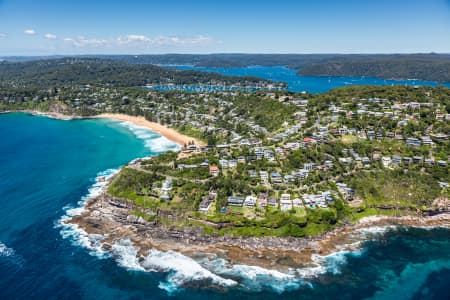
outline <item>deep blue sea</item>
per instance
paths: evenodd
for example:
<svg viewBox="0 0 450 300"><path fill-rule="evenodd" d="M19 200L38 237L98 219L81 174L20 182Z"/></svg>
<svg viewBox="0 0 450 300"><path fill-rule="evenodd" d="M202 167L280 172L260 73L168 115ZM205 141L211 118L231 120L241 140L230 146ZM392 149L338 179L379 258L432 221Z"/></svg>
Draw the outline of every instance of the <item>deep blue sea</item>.
<svg viewBox="0 0 450 300"><path fill-rule="evenodd" d="M288 90L294 92L322 93L338 87L354 85L383 85L436 86L440 83L413 79L409 80L388 80L370 77L342 77L320 76L308 76L298 75L296 70L281 66L266 67L262 66L255 66L239 68L209 68L189 66L184 65L176 66L171 65L167 67L185 70L195 70L207 72L213 72L229 76L254 76L278 82L284 82L288 84ZM443 83L448 87L450 87L450 83ZM182 87L185 89L192 89L192 87ZM170 90L175 87L169 87Z"/></svg>
<svg viewBox="0 0 450 300"><path fill-rule="evenodd" d="M69 228L61 228L60 219L80 205L80 201L96 190L95 178L101 174L108 174L135 158L174 148L173 144L153 133L130 125L108 120L87 120L63 121L15 113L0 115L0 299L209 299L433 299L450 299L450 231L445 229L397 229L381 230L375 227L373 235L359 252L341 252L325 257L317 257L318 266L297 271L301 275L293 277L250 266L234 266L229 270L223 265L202 265L175 253L154 253L146 262L165 272L146 272L139 270L132 249L125 243L117 246L115 257L109 257L82 246L83 240L74 240ZM240 286L231 288L226 292L181 287L192 278L215 281L219 277L239 282Z"/></svg>

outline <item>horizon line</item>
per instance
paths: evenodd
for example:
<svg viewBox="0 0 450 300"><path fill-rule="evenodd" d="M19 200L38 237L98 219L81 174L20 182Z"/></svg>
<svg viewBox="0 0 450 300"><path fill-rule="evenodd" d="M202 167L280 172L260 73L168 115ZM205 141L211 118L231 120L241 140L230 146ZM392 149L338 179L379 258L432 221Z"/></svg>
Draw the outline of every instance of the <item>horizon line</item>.
<svg viewBox="0 0 450 300"><path fill-rule="evenodd" d="M84 56L154 56L177 55L195 55L199 56L218 55L343 55L341 56L350 55L450 55L450 51L448 52L436 52L432 51L430 52L372 52L368 53L360 52L347 53L333 52L302 53L283 53L271 52L267 53L257 52L222 52L200 53L179 53L175 52L159 53L142 53L138 54L124 53L122 54L106 53L88 54L90 53L78 54L46 54L38 55L40 54L32 55L10 55L12 54L2 55L0 53L0 57L54 57L59 56L63 57Z"/></svg>

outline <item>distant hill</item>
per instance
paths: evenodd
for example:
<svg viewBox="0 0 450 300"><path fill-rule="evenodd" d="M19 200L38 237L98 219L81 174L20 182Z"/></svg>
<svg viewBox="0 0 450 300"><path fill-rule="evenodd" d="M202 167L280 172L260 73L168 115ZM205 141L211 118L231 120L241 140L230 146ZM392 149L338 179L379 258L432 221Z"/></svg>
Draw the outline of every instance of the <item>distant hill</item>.
<svg viewBox="0 0 450 300"><path fill-rule="evenodd" d="M390 55L337 57L329 59L323 62L313 64L300 69L299 73L305 75L319 75L342 76L358 76L377 77L387 79L417 79L441 82L450 82L450 55L444 55L430 54L428 55Z"/></svg>
<svg viewBox="0 0 450 300"><path fill-rule="evenodd" d="M201 67L220 67L224 68L239 67L244 67L257 65L264 66L287 66L294 69L297 69L335 57L337 55L331 54L310 54L306 55L300 54L208 54L204 55L200 54L164 54L160 55L118 55L96 56L97 57L125 61L134 64L146 64L169 65L191 65Z"/></svg>
<svg viewBox="0 0 450 300"><path fill-rule="evenodd" d="M71 84L108 84L116 86L142 86L146 84L159 83L188 84L204 84L214 82L219 82L229 84L237 84L235 83L250 84L269 81L253 77L237 77L225 76L214 73L210 73L195 71L182 71L144 64L134 65L122 61L107 59L75 57L77 58L71 58L40 60L20 62L0 62L0 85L13 85L28 86L32 85L41 86L57 86Z"/></svg>
<svg viewBox="0 0 450 300"><path fill-rule="evenodd" d="M360 76L377 77L387 79L417 79L441 82L450 82L450 54L431 54L391 54L387 55L375 54L366 55L352 54L347 55L329 54L221 54L200 55L180 54L152 55L142 55L132 56L128 55L106 56L112 59L125 61L134 64L167 64L192 65L202 67L243 67L256 65L267 66L284 66L298 70L299 74L325 76Z"/></svg>
<svg viewBox="0 0 450 300"><path fill-rule="evenodd" d="M354 54L343 55L339 54L209 54L205 55L195 54L134 55L109 55L79 56L75 58L110 60L118 61L133 65L191 65L201 67L220 67L224 68L252 66L256 65L265 66L286 66L292 69L298 70L299 74L323 76L360 76L377 77L387 79L417 79L441 82L450 82L450 54L431 54L370 54L366 55ZM4 57L7 61L13 62L28 61L36 59L42 59L42 57ZM182 81L186 73L175 77L177 81ZM147 72L142 67L137 67L138 72ZM60 56L50 57L60 61ZM197 80L205 80L199 74ZM170 71L159 71L166 75ZM157 69L152 69L154 73Z"/></svg>

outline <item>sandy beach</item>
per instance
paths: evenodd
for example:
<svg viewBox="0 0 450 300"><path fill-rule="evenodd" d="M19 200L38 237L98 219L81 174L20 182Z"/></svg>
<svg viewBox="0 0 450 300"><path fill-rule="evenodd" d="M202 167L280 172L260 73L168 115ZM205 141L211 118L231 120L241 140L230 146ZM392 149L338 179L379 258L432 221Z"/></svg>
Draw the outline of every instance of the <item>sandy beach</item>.
<svg viewBox="0 0 450 300"><path fill-rule="evenodd" d="M131 116L123 114L119 114L105 113L95 117L102 118L107 118L122 121L127 121L136 124L136 125L145 127L155 132L160 134L170 140L182 146L191 142L192 140L198 146L205 146L205 143L197 139L182 134L173 129L160 124L155 122L151 122L140 116Z"/></svg>
<svg viewBox="0 0 450 300"><path fill-rule="evenodd" d="M3 111L0 113L6 113L19 112L26 113L38 116L43 116L55 119L64 120L84 119L95 118L107 118L120 121L127 121L139 126L145 127L155 132L160 134L170 140L182 146L189 143L193 141L198 146L206 146L206 143L197 139L180 133L173 129L155 122L151 122L147 120L141 116L131 116L123 114L106 113L94 116L88 117L84 117L72 115L66 115L61 113L55 112L43 112L35 110L15 110L13 111Z"/></svg>

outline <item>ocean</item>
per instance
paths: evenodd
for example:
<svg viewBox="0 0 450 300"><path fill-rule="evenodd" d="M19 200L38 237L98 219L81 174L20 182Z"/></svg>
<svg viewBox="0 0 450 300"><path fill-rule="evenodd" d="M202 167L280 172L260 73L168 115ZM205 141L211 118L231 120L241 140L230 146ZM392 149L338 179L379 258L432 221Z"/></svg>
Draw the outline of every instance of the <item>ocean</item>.
<svg viewBox="0 0 450 300"><path fill-rule="evenodd" d="M317 265L297 270L297 277L250 266L236 265L229 269L219 261L207 263L195 261L176 253L153 252L145 261L155 267L155 272L144 272L137 262L134 249L125 240L116 245L113 255L102 253L97 247L87 246L85 237L75 228L61 225L61 221L78 211L87 197L95 195L103 186L95 180L99 176L108 176L133 159L178 148L154 132L125 123L102 119L63 121L17 113L0 115L0 253L0 299L219 299L450 299L450 230L435 228L375 228L367 233L367 238L360 250L353 252L340 252L324 257L315 257ZM240 284L220 290L203 288L216 279L234 281Z"/></svg>
<svg viewBox="0 0 450 300"><path fill-rule="evenodd" d="M338 87L357 85L387 85L428 86L437 86L441 83L414 79L402 80L388 80L370 77L354 77L310 76L298 75L296 70L281 66L273 66L269 67L261 66L255 66L236 68L210 68L181 65L170 65L166 67L184 70L194 70L206 72L213 72L228 76L253 76L270 80L277 82L284 82L288 84L288 90L294 92L322 93ZM184 86L179 86L180 89L195 91L196 87ZM172 86L168 87L158 87L159 90L172 89L177 88ZM442 83L445 86L450 87L450 83Z"/></svg>

